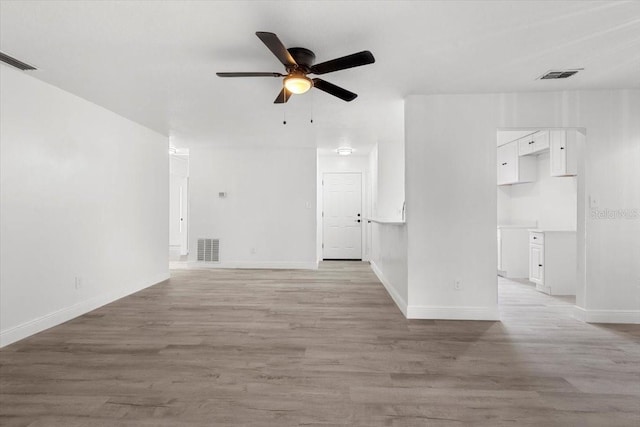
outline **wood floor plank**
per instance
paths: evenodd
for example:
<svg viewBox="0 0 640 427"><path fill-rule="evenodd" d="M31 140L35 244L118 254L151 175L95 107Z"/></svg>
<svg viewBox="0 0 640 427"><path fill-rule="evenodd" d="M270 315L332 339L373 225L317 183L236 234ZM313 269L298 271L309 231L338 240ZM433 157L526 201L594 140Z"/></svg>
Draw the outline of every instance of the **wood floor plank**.
<svg viewBox="0 0 640 427"><path fill-rule="evenodd" d="M529 284L500 279L501 322L436 321L405 320L366 262L324 262L318 271L270 270L173 270L171 279L0 350L0 425L5 426L276 426L499 426L503 425L570 426L640 426L640 325L586 325L570 317L573 298L558 298L538 293Z"/></svg>

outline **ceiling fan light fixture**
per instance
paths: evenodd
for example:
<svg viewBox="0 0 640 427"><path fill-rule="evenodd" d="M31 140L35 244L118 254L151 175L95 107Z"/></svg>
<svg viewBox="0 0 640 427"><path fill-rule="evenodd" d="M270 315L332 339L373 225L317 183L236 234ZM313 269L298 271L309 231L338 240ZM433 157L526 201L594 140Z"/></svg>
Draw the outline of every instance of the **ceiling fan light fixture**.
<svg viewBox="0 0 640 427"><path fill-rule="evenodd" d="M284 85L286 89L290 92L294 94L302 94L308 91L313 85L312 80L307 77L303 75L290 75L284 78Z"/></svg>

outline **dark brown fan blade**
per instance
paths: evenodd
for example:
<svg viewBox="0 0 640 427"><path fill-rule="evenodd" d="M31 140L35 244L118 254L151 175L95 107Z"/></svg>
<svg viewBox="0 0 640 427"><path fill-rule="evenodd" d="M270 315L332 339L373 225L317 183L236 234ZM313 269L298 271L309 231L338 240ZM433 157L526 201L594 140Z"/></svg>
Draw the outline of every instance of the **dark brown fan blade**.
<svg viewBox="0 0 640 427"><path fill-rule="evenodd" d="M349 102L355 99L358 95L354 93L335 85L324 80L317 78L312 79L314 83L314 87L325 92L337 97L345 101Z"/></svg>
<svg viewBox="0 0 640 427"><path fill-rule="evenodd" d="M370 51L363 51L361 52L335 59L311 66L311 72L319 75L346 69L370 64L375 62L375 58Z"/></svg>
<svg viewBox="0 0 640 427"><path fill-rule="evenodd" d="M290 91L283 87L277 98L275 99L274 103L276 104L285 103L290 99L292 94Z"/></svg>
<svg viewBox="0 0 640 427"><path fill-rule="evenodd" d="M273 72L219 72L215 74L220 77L283 77L284 75L279 73Z"/></svg>
<svg viewBox="0 0 640 427"><path fill-rule="evenodd" d="M268 32L256 32L256 34L261 40L271 51L280 61L283 65L288 66L297 66L296 62L292 56L283 44L279 39L276 34Z"/></svg>

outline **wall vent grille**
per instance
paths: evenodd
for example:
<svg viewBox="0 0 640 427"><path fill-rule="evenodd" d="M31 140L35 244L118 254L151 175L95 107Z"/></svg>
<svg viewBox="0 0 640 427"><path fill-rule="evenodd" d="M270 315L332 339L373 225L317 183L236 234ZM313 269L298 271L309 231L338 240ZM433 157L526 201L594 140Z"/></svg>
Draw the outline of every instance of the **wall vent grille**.
<svg viewBox="0 0 640 427"><path fill-rule="evenodd" d="M197 241L197 261L206 262L219 262L220 243L219 239L203 238L199 238Z"/></svg>
<svg viewBox="0 0 640 427"><path fill-rule="evenodd" d="M568 70L552 70L547 72L538 78L541 80L556 79L564 79L573 76L583 69L570 69Z"/></svg>
<svg viewBox="0 0 640 427"><path fill-rule="evenodd" d="M16 59L4 53L0 52L0 61L19 69L25 71L36 70L36 68L30 65Z"/></svg>

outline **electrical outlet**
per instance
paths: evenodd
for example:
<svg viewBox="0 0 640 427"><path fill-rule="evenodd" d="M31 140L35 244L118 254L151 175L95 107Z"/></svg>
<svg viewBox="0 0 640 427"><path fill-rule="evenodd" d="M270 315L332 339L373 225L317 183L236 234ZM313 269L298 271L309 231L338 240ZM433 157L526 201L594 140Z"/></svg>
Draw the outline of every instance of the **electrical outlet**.
<svg viewBox="0 0 640 427"><path fill-rule="evenodd" d="M250 253L252 254L256 254L256 249L257 248L253 247L251 248L250 249Z"/></svg>
<svg viewBox="0 0 640 427"><path fill-rule="evenodd" d="M78 290L82 287L82 278L78 276L76 276L75 279L75 289Z"/></svg>
<svg viewBox="0 0 640 427"><path fill-rule="evenodd" d="M460 279L456 279L454 283L454 289L457 290L461 290L462 288L462 281Z"/></svg>

